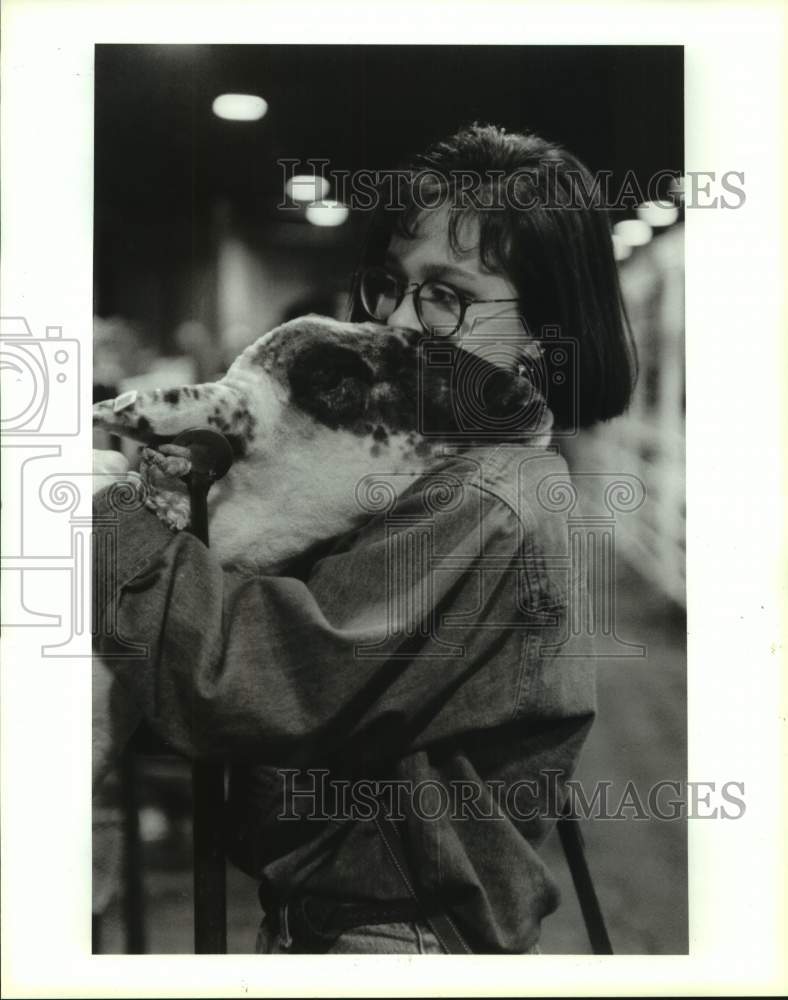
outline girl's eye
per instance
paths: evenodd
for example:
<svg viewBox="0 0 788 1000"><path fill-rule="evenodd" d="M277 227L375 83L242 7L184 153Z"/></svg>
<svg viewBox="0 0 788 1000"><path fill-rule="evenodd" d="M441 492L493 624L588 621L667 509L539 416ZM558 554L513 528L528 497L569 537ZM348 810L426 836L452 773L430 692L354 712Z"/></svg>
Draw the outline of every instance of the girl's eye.
<svg viewBox="0 0 788 1000"><path fill-rule="evenodd" d="M424 287L424 293L426 298L437 305L451 305L459 303L459 297L457 292L449 286L435 283L431 283Z"/></svg>

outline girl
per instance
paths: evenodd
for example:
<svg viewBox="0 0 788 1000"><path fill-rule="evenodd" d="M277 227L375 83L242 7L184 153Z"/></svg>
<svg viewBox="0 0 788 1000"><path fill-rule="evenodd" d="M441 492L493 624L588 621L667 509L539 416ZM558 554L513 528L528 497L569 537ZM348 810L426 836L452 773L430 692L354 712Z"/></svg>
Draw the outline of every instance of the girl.
<svg viewBox="0 0 788 1000"><path fill-rule="evenodd" d="M394 507L327 546L311 564L286 577L240 577L222 569L203 546L187 533L173 537L146 509L120 516L117 591L111 598L119 636L149 647L146 658L114 661L113 671L163 738L186 754L232 757L226 835L232 861L259 880L264 916L257 947L263 952L520 953L537 951L541 922L558 904L556 885L536 851L552 824L594 716L593 659L559 655L580 584L573 576L564 515L545 504L541 485L569 477L555 443L562 435L620 414L627 406L635 376L634 352L621 301L608 221L593 199L593 177L572 155L538 137L473 125L418 156L395 195L376 208L353 287L351 317L418 331L432 349L447 337L501 367L515 367L536 381L546 403L535 422L513 433L484 418L484 390L456 379L457 438L447 450L440 501L427 491L429 477L401 495ZM429 539L429 559L406 562L417 532ZM392 552L408 570L391 581ZM98 651L112 664L110 639ZM251 754L249 733L260 735Z"/></svg>

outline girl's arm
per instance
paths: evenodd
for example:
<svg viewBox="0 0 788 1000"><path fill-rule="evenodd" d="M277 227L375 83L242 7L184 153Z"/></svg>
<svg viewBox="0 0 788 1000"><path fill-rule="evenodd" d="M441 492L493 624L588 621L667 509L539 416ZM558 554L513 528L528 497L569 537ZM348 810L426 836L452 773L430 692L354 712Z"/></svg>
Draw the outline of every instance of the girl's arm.
<svg viewBox="0 0 788 1000"><path fill-rule="evenodd" d="M356 745L373 754L376 746L403 752L466 731L487 729L516 718L527 672L535 667L541 642L555 642L564 622L563 608L546 606L539 589L542 578L521 555L520 523L507 505L467 484L460 491L437 511L426 511L418 494L400 498L394 515L377 516L353 538L351 546L320 558L306 580L223 570L209 549L188 533L174 535L146 509L113 513L104 493L96 498L96 529L114 533L117 562L97 566L96 650L141 706L147 721L171 746L188 755L241 756L275 764ZM134 657L117 657L133 642L145 648Z"/></svg>

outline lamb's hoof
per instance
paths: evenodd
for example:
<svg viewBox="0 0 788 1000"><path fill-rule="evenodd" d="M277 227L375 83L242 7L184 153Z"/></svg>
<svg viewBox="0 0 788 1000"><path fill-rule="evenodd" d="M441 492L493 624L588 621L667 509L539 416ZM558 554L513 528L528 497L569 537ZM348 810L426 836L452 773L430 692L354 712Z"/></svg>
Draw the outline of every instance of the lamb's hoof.
<svg viewBox="0 0 788 1000"><path fill-rule="evenodd" d="M182 479L189 473L191 466L189 449L170 444L161 445L161 450L156 450L149 448L142 448L140 462L140 470L143 477L153 485L155 480L168 479Z"/></svg>

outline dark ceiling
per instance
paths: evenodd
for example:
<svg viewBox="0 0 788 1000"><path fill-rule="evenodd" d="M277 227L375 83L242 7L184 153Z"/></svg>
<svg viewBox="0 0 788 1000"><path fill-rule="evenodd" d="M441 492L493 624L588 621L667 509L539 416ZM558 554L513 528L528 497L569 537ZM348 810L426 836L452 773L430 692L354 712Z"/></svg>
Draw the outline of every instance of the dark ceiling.
<svg viewBox="0 0 788 1000"><path fill-rule="evenodd" d="M97 216L117 222L167 217L173 220L200 215L219 197L255 216L281 197L282 175L277 158L327 158L332 169L393 168L410 152L472 120L492 121L513 130L527 128L566 145L593 170L610 169L619 180L630 169L642 180L660 169L681 170L683 157L683 51L681 47L545 46L97 45L96 49L95 146ZM211 111L213 98L224 91L263 95L270 106L266 117L255 123L231 123L216 118Z"/></svg>
<svg viewBox="0 0 788 1000"><path fill-rule="evenodd" d="M285 175L277 159L328 159L330 171L395 169L410 153L474 120L534 131L567 147L593 170L611 170L616 188L631 170L642 186L657 170L681 171L683 156L683 51L681 47L220 45L102 45L95 49L95 174L94 307L99 315L117 313L138 318L162 340L183 315L212 318L217 246L228 225L259 251L276 254L281 263L336 284L355 267L365 217L353 212L349 224L331 230L305 225L303 212L279 212ZM213 98L226 91L259 94L269 103L268 114L257 122L226 122L212 114Z"/></svg>

